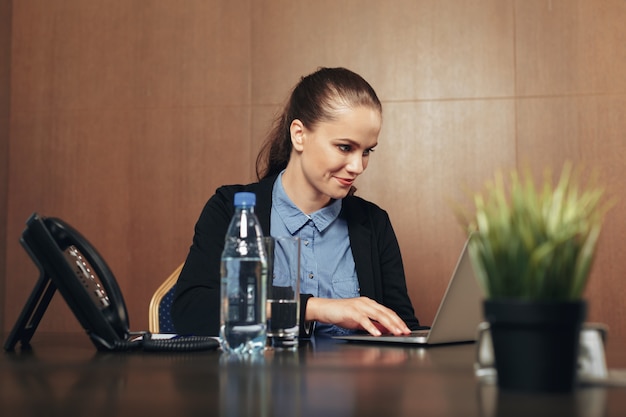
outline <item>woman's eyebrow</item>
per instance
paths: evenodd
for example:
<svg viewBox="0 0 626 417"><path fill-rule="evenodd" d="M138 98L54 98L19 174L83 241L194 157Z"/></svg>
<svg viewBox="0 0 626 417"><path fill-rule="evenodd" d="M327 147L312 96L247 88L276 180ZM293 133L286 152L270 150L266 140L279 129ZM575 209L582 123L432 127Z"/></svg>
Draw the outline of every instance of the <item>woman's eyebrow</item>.
<svg viewBox="0 0 626 417"><path fill-rule="evenodd" d="M340 141L345 142L356 147L361 147L361 145L359 142L349 138L337 138L336 140ZM370 146L364 146L364 148L369 149L371 149L379 145L377 141L376 143Z"/></svg>

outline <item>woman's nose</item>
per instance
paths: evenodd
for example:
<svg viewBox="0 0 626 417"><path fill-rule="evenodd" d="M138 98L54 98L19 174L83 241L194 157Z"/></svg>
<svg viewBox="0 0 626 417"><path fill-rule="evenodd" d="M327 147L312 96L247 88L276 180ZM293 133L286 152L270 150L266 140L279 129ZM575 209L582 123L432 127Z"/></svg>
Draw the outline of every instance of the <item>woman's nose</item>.
<svg viewBox="0 0 626 417"><path fill-rule="evenodd" d="M350 157L350 160L347 166L348 171L352 173L358 174L362 173L364 169L364 165L363 158L360 154L355 154Z"/></svg>

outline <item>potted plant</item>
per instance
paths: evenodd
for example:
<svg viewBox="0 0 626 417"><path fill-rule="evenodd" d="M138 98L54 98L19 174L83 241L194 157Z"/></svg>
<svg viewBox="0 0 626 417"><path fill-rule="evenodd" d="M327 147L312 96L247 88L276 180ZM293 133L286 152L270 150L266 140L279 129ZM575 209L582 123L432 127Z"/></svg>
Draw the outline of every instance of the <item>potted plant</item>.
<svg viewBox="0 0 626 417"><path fill-rule="evenodd" d="M587 306L583 294L593 261L604 215L607 207L603 199L603 189L596 186L581 187L579 171L575 174L571 163L565 163L557 184L553 186L548 172L541 187L536 187L528 170L521 175L512 170L508 182L502 174L496 174L483 191L474 195L475 214L461 218L469 234L469 250L476 276L485 291L484 316L490 327L499 388L521 391L566 392L572 390L575 384L580 330L585 319Z"/></svg>

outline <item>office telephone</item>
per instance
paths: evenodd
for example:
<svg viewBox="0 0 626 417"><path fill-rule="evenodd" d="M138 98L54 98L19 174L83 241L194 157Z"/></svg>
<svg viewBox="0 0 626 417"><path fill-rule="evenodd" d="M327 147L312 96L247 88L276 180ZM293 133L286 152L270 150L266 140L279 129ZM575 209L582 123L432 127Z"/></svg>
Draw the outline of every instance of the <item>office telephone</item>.
<svg viewBox="0 0 626 417"><path fill-rule="evenodd" d="M111 270L96 250L80 233L65 222L57 218L47 218L35 213L29 217L21 237L20 242L40 271L40 276L34 288L4 345L5 350L12 351L19 341L24 349L30 347L30 341L54 293L58 290L98 350L111 351L126 351L140 349L148 351L186 351L215 349L220 345L215 338L196 336L165 338L156 338L148 332L130 332L126 306L120 289Z"/></svg>

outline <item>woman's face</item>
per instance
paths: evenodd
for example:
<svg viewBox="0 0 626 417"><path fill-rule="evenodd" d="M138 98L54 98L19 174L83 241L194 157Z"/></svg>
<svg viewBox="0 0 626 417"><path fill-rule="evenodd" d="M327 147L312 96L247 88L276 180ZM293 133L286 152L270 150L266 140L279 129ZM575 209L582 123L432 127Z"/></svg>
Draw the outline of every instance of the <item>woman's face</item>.
<svg viewBox="0 0 626 417"><path fill-rule="evenodd" d="M304 184L299 185L308 188L309 193L308 198L314 198L322 202L327 203L329 199L339 199L345 197L356 179L367 167L370 155L377 143L382 121L380 113L376 110L369 107L360 106L355 108L344 108L338 111L334 120L317 123L310 131L300 123L299 138L297 129L295 139L293 125L299 121L292 122L292 139L295 149L300 153L300 165Z"/></svg>

